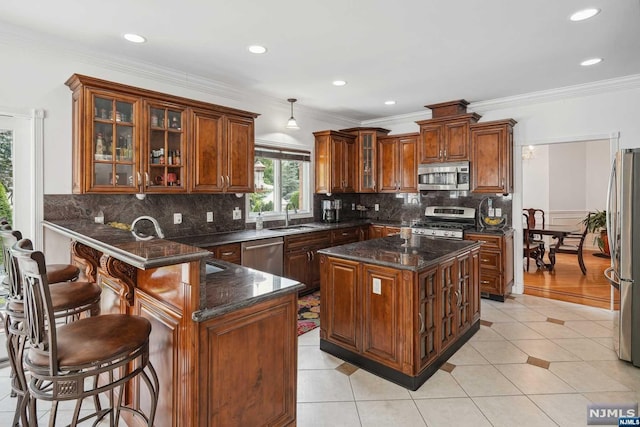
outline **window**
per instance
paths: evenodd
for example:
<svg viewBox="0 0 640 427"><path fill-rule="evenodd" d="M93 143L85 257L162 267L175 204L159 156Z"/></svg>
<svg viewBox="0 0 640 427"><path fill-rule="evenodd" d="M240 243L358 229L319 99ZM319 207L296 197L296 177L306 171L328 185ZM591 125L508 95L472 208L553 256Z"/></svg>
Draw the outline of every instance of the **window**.
<svg viewBox="0 0 640 427"><path fill-rule="evenodd" d="M254 173L255 192L248 196L248 219L254 219L260 211L264 217L281 217L288 205L289 210L296 210L300 216L312 216L310 177L310 152L287 150L256 146L255 152Z"/></svg>

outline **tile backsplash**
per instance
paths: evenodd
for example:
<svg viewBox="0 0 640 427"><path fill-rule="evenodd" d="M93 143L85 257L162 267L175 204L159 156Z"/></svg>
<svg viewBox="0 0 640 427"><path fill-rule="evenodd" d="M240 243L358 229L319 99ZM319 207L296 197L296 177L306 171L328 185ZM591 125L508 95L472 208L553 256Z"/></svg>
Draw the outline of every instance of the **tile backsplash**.
<svg viewBox="0 0 640 427"><path fill-rule="evenodd" d="M44 219L49 220L78 218L92 220L102 210L105 223L113 221L130 224L137 216L148 215L156 218L167 237L176 237L242 230L255 227L254 223L245 223L245 195L239 198L234 194L221 194L147 195L143 200L139 200L133 195L44 195ZM423 218L425 206L450 206L477 207L486 196L491 196L494 208L500 208L507 217L507 224L511 226L511 196L491 195L478 195L470 193L460 193L453 197L454 193L442 191L430 191L412 195L402 194L345 194L328 196L320 194L313 195L314 221L322 221L321 201L327 199L343 201L339 220L344 221L362 218L367 219L410 223L412 219ZM182 224L173 225L173 213L182 213ZM234 220L232 212L237 206L242 213L242 219ZM213 222L206 222L207 212L214 212ZM366 210L357 211L356 206L363 206ZM282 225L280 221L269 226ZM296 220L291 223L303 222L303 220ZM374 210L377 203L380 210Z"/></svg>

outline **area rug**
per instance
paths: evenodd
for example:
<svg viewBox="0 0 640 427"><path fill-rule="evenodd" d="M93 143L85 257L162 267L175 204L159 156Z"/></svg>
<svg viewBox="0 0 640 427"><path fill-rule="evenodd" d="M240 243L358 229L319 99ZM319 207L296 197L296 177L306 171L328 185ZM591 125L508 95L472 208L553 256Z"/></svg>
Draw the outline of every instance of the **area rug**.
<svg viewBox="0 0 640 427"><path fill-rule="evenodd" d="M320 323L320 292L318 291L302 297L298 299L298 335L301 335L318 327Z"/></svg>

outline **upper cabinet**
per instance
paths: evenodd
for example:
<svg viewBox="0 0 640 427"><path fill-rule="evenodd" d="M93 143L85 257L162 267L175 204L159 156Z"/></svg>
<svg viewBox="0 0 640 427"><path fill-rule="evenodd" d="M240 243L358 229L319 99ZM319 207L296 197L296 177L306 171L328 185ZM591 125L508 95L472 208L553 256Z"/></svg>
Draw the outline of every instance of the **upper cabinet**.
<svg viewBox="0 0 640 427"><path fill-rule="evenodd" d="M383 137L378 140L378 191L381 192L393 193L398 192L417 192L417 164L416 160L417 142L419 136L416 132L415 134L407 134Z"/></svg>
<svg viewBox="0 0 640 427"><path fill-rule="evenodd" d="M356 161L357 172L356 187L356 192L361 193L374 193L378 191L377 174L378 169L377 164L377 149L378 139L386 136L390 131L382 128L362 128L356 128L344 129L340 131L356 135L357 158Z"/></svg>
<svg viewBox="0 0 640 427"><path fill-rule="evenodd" d="M501 193L506 194L513 191L513 127L517 122L512 119L494 121L474 124L470 127L471 135L471 191L478 193Z"/></svg>
<svg viewBox="0 0 640 427"><path fill-rule="evenodd" d="M227 115L211 111L195 109L191 111L193 142L192 184L190 188L192 192L206 192L210 193L227 191L236 193L253 191L254 135L254 125L252 119Z"/></svg>
<svg viewBox="0 0 640 427"><path fill-rule="evenodd" d="M481 116L475 113L466 113L466 107L469 103L463 99L445 103L429 105L425 107L432 109L432 119L415 122L420 126L419 160L420 164L462 161L468 161L470 157L469 150L469 126L479 120Z"/></svg>
<svg viewBox="0 0 640 427"><path fill-rule="evenodd" d="M253 192L253 172L254 120L257 114L164 94L75 74L66 83L73 92L73 193L169 193L193 191L208 192Z"/></svg>
<svg viewBox="0 0 640 427"><path fill-rule="evenodd" d="M348 133L328 130L330 131L326 131L314 132L315 140L315 179L316 185L315 192L324 194L331 193L352 193L356 191L356 164L357 156L356 137Z"/></svg>

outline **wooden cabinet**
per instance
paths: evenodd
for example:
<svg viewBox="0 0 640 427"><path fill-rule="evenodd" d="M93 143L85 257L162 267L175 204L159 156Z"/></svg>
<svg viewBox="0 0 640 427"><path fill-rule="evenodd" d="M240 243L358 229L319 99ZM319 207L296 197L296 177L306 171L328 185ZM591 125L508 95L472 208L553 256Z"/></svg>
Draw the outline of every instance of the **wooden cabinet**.
<svg viewBox="0 0 640 427"><path fill-rule="evenodd" d="M465 233L465 240L471 240L484 242L481 247L479 256L480 272L480 290L482 295L495 300L504 301L505 297L511 293L514 278L513 255L513 230L506 230L504 235L473 233Z"/></svg>
<svg viewBox="0 0 640 427"><path fill-rule="evenodd" d="M355 192L356 186L356 166L357 156L355 136L347 133L332 131L323 131L319 132L314 132L315 140L315 192L324 194L331 193L351 193Z"/></svg>
<svg viewBox="0 0 640 427"><path fill-rule="evenodd" d="M344 129L340 131L356 135L357 159L356 193L373 193L377 192L377 172L378 168L377 147L378 138L385 137L390 131L382 128L356 128Z"/></svg>
<svg viewBox="0 0 640 427"><path fill-rule="evenodd" d="M391 137L386 137L378 139L378 192L417 192L417 163L416 159L418 134L405 134Z"/></svg>
<svg viewBox="0 0 640 427"><path fill-rule="evenodd" d="M517 123L512 119L479 123L471 125L471 191L478 193L500 193L507 194L513 191L513 126Z"/></svg>
<svg viewBox="0 0 640 427"><path fill-rule="evenodd" d="M330 233L331 246L335 246L340 245L357 242L363 240L362 235L362 227L350 227L348 228L344 228L332 230Z"/></svg>
<svg viewBox="0 0 640 427"><path fill-rule="evenodd" d="M369 239L373 239L395 235L400 233L400 227L380 225L373 224L369 226Z"/></svg>
<svg viewBox="0 0 640 427"><path fill-rule="evenodd" d="M469 125L478 121L480 116L474 113L470 113L452 117L426 120L417 122L420 127L419 164L462 161L467 161L470 159L469 148Z"/></svg>
<svg viewBox="0 0 640 427"><path fill-rule="evenodd" d="M221 113L194 109L191 113L193 143L192 192L253 192L254 136L254 129L253 120Z"/></svg>
<svg viewBox="0 0 640 427"><path fill-rule="evenodd" d="M297 336L296 326L297 312L297 295L290 293L201 323L198 329L199 337L198 358L201 369L197 372L200 395L200 420L198 424L185 422L175 425L206 426L293 426L296 422Z"/></svg>
<svg viewBox="0 0 640 427"><path fill-rule="evenodd" d="M284 243L284 277L297 280L305 285L305 288L298 293L302 294L312 292L320 288L320 270L319 259L317 255L317 251L331 246L331 236L329 231L321 231L319 232L306 233L301 235L285 236Z"/></svg>
<svg viewBox="0 0 640 427"><path fill-rule="evenodd" d="M66 83L72 91L73 133L72 187L74 193L184 193L192 191L207 192L253 192L253 169L254 121L256 114L74 74Z"/></svg>
<svg viewBox="0 0 640 427"><path fill-rule="evenodd" d="M331 256L321 256L321 349L363 367L381 376L415 390L479 328L480 308L478 278L478 248L454 254L438 265L419 273Z"/></svg>
<svg viewBox="0 0 640 427"><path fill-rule="evenodd" d="M241 263L241 243L230 243L232 244L227 244L205 248L213 253L214 258L229 262L240 265Z"/></svg>

